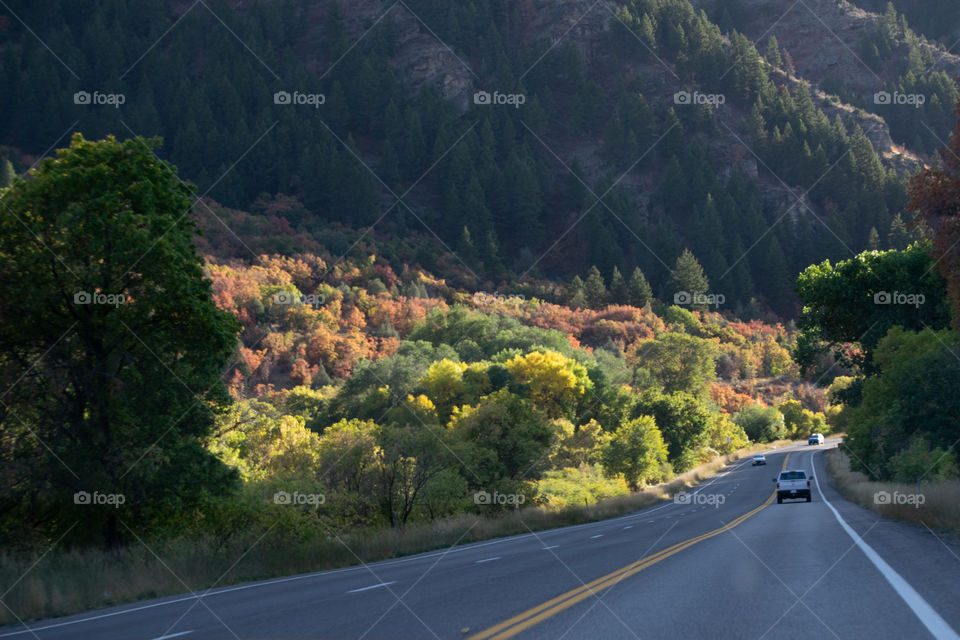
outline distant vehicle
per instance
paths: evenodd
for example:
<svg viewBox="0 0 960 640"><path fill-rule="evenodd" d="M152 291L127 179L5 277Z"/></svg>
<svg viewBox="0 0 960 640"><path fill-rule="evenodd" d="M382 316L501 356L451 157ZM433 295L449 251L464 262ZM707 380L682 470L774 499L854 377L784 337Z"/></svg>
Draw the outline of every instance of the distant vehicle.
<svg viewBox="0 0 960 640"><path fill-rule="evenodd" d="M781 505L784 499L794 499L805 498L807 502L811 502L811 495L810 482L805 471L801 470L785 470L780 472L778 478L773 478L776 483L777 497L777 503Z"/></svg>
<svg viewBox="0 0 960 640"><path fill-rule="evenodd" d="M810 435L808 439L808 445L815 445L824 444L825 440L824 435L817 433L815 433Z"/></svg>
<svg viewBox="0 0 960 640"><path fill-rule="evenodd" d="M764 455L755 455L752 459L752 466L765 465L767 464L766 459Z"/></svg>

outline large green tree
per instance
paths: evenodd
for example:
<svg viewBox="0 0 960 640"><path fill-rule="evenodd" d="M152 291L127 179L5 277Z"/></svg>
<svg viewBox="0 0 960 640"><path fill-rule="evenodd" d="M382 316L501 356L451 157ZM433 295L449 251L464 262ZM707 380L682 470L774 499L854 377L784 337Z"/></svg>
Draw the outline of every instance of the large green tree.
<svg viewBox="0 0 960 640"><path fill-rule="evenodd" d="M625 480L633 491L646 484L659 482L667 478L672 473L667 459L668 451L661 433L651 416L641 416L623 423L603 449L602 459L605 471L611 474L622 474Z"/></svg>
<svg viewBox="0 0 960 640"><path fill-rule="evenodd" d="M631 412L631 417L652 416L668 446L669 460L676 472L684 472L699 463L702 450L708 444L710 427L713 417L709 409L696 397L684 392L680 392L668 395L651 388L637 398Z"/></svg>
<svg viewBox="0 0 960 640"><path fill-rule="evenodd" d="M644 274L639 267L634 269L628 284L628 303L640 307L644 306L653 299L652 289Z"/></svg>
<svg viewBox="0 0 960 640"><path fill-rule="evenodd" d="M685 249L677 259L674 268L670 271L669 286L675 297L675 302L683 304L691 304L694 294L705 294L709 288L709 281L700 263L689 249ZM693 308L706 308L701 304L696 304Z"/></svg>
<svg viewBox="0 0 960 640"><path fill-rule="evenodd" d="M915 482L956 476L956 445L960 435L956 417L960 409L960 396L955 392L960 380L960 361L957 356L959 336L952 330L912 332L894 326L877 346L875 357L876 373L864 380L860 406L843 408L843 420L848 432L843 445L850 454L852 466L876 479Z"/></svg>
<svg viewBox="0 0 960 640"><path fill-rule="evenodd" d="M935 268L928 244L917 243L902 251L868 251L833 265L829 260L809 267L800 274L797 284L797 291L804 306L797 324L800 331L795 357L802 367L811 367L819 354L833 348L853 343L862 347L862 355L853 364L863 365L868 373L872 366L872 352L879 341L893 325L919 331L926 327L937 329L948 326L950 317L944 280Z"/></svg>
<svg viewBox="0 0 960 640"><path fill-rule="evenodd" d="M193 245L192 188L179 180L173 166L156 158L151 149L160 141L143 139L86 141L77 133L69 145L0 195L0 428L0 454L5 472L0 475L0 494L3 534L34 533L41 537L70 533L70 541L121 545L128 527L140 536L149 535L151 526L176 514L190 514L208 497L228 491L235 475L203 448L217 411L230 402L221 375L237 343L238 322L214 305L202 262Z"/></svg>
<svg viewBox="0 0 960 640"><path fill-rule="evenodd" d="M652 378L667 394L681 391L701 396L705 391L707 385L716 378L716 364L719 353L714 343L698 337L676 332L669 332L641 345L637 351L638 366L644 367Z"/></svg>
<svg viewBox="0 0 960 640"><path fill-rule="evenodd" d="M776 408L759 405L751 405L744 408L733 416L734 422L740 426L752 441L761 443L774 441L785 437L786 431L784 417Z"/></svg>

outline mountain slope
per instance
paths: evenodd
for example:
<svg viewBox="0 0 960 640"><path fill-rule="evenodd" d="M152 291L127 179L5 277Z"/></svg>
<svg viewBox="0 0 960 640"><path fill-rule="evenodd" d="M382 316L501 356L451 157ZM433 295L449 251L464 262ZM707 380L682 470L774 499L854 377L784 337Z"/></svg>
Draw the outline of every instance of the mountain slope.
<svg viewBox="0 0 960 640"><path fill-rule="evenodd" d="M433 0L336 6L335 2L211 3L189 7L153 0L134 9L123 1L84 13L64 1L37 7L21 1L10 6L30 29L8 16L3 33L3 75L11 90L0 102L0 141L22 150L21 169L72 126L89 135L163 135L167 155L208 198L261 215L276 215L276 202L285 202L281 216L294 232L320 238L337 222L384 238L418 233L445 246L457 268L484 281L533 276L567 278L595 264L607 275L641 266L661 298L673 295L666 281L673 262L685 247L697 254L714 286L735 310L756 300L784 315L795 313L791 280L811 261L850 256L876 235L882 247L905 200L902 181L921 159L890 138L885 121L808 88L803 77L787 77L735 31L723 31L684 0L635 0L631 2L482 2L453 7ZM76 91L123 95L123 105L69 104ZM512 103L474 104L478 90ZM293 95L294 104L275 103L278 91Z"/></svg>

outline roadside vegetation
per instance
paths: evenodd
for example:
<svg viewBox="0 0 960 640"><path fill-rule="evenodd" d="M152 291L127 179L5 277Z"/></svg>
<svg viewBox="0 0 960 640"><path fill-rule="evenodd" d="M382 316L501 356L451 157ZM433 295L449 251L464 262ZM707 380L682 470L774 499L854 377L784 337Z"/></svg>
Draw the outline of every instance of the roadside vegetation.
<svg viewBox="0 0 960 640"><path fill-rule="evenodd" d="M826 453L828 471L835 486L844 498L874 511L882 516L914 523L938 531L947 531L960 535L960 481L956 478L923 484L871 481L866 474L851 470L851 458L839 448Z"/></svg>
<svg viewBox="0 0 960 640"><path fill-rule="evenodd" d="M790 441L777 441L736 451L678 475L669 482L588 505L573 503L557 509L549 506L510 510L496 515L462 514L414 524L404 528L374 527L338 532L317 528L309 536L268 541L252 532L224 543L214 537L169 539L150 546L134 544L112 552L97 548L56 549L45 555L0 555L0 584L13 585L3 601L24 620L69 614L89 609L144 599L193 592L247 582L378 561L474 542L602 520L630 513L674 497L679 492L712 478L728 464L762 451L786 445ZM0 610L0 625L18 622L8 609Z"/></svg>

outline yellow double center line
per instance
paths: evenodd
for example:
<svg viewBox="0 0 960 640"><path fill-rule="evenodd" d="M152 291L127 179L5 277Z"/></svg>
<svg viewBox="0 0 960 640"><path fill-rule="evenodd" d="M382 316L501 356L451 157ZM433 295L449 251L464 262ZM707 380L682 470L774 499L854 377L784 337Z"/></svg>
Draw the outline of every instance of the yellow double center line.
<svg viewBox="0 0 960 640"><path fill-rule="evenodd" d="M744 514L722 527L693 538L683 541L565 593L472 636L467 640L500 640L511 638L529 628L592 596L649 567L702 541L718 535L735 527L771 504L776 496L775 491L763 504ZM784 459L782 469L786 469L789 452Z"/></svg>

